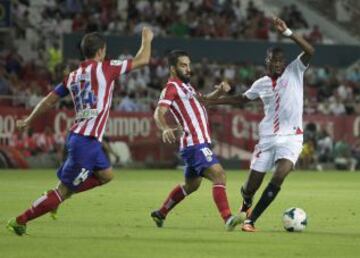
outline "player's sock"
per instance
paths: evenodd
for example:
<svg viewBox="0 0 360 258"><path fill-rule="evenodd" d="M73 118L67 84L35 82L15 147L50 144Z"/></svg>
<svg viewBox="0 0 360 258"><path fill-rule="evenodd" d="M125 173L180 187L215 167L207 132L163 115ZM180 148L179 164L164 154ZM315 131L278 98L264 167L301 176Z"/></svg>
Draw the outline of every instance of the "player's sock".
<svg viewBox="0 0 360 258"><path fill-rule="evenodd" d="M46 213L57 208L62 201L62 199L57 190L52 190L47 193L47 195L46 195L41 196L38 200L34 201L31 208L27 210L16 218L16 222L20 224L24 225L29 221L41 216Z"/></svg>
<svg viewBox="0 0 360 258"><path fill-rule="evenodd" d="M184 199L187 194L181 185L178 185L172 190L168 197L163 204L159 211L164 217L165 218L169 212L171 210L180 202Z"/></svg>
<svg viewBox="0 0 360 258"><path fill-rule="evenodd" d="M246 212L252 205L252 200L253 196L247 193L246 192L243 186L242 186L240 191L243 198L243 201L240 212Z"/></svg>
<svg viewBox="0 0 360 258"><path fill-rule="evenodd" d="M226 189L225 185L217 184L215 184L214 183L212 193L213 191L213 198L220 213L222 218L226 222L229 217L231 217L231 211L229 207L228 201L226 193Z"/></svg>
<svg viewBox="0 0 360 258"><path fill-rule="evenodd" d="M265 210L271 203L274 200L281 188L275 184L269 183L268 185L262 194L261 198L260 199L254 208L249 218L249 219L252 223L256 223L255 222L258 218Z"/></svg>
<svg viewBox="0 0 360 258"><path fill-rule="evenodd" d="M82 183L81 184L75 192L78 193L86 191L96 187L102 184L100 180L93 174L89 177Z"/></svg>

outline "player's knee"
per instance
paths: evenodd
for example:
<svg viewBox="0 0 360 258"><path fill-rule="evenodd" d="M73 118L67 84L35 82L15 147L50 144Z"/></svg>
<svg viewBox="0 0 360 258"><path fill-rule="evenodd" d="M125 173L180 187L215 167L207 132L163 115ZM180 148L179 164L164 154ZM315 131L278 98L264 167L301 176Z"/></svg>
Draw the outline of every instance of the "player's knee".
<svg viewBox="0 0 360 258"><path fill-rule="evenodd" d="M183 187L183 188L187 195L188 195L198 190L199 186L200 185L189 185L185 184Z"/></svg>
<svg viewBox="0 0 360 258"><path fill-rule="evenodd" d="M59 194L62 200L66 200L66 199L70 198L73 193L70 189L61 183L60 183L56 189L58 194Z"/></svg>
<svg viewBox="0 0 360 258"><path fill-rule="evenodd" d="M102 171L98 172L96 176L97 176L101 183L101 184L105 184L108 183L113 180L114 176L114 174L112 170L113 169L109 169L105 171Z"/></svg>
<svg viewBox="0 0 360 258"><path fill-rule="evenodd" d="M105 174L104 176L101 180L102 184L104 184L108 183L113 180L114 176L114 174L111 170L110 172Z"/></svg>
<svg viewBox="0 0 360 258"><path fill-rule="evenodd" d="M201 184L201 180L186 180L185 184L182 186L184 191L185 191L187 195L188 195L198 190Z"/></svg>
<svg viewBox="0 0 360 258"><path fill-rule="evenodd" d="M213 183L216 184L220 184L225 185L226 183L226 179L225 172L222 170L220 170L218 171L213 174Z"/></svg>
<svg viewBox="0 0 360 258"><path fill-rule="evenodd" d="M276 175L276 176L274 175L271 180L271 183L275 185L280 187L282 184L285 178L284 176L280 175L281 176Z"/></svg>

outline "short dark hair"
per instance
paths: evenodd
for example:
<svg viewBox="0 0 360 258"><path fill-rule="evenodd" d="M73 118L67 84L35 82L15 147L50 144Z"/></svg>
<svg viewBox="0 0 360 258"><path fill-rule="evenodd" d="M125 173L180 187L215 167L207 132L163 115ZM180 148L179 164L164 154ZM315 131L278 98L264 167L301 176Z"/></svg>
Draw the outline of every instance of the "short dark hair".
<svg viewBox="0 0 360 258"><path fill-rule="evenodd" d="M82 38L80 46L81 50L82 53L85 58L91 58L95 57L96 54L99 49L104 48L106 43L105 39L100 33L96 32L91 32L93 33L88 33Z"/></svg>
<svg viewBox="0 0 360 258"><path fill-rule="evenodd" d="M279 54L281 54L279 53L284 54L284 50L282 48L278 47L272 47L268 48L266 53L268 57L270 54L274 55Z"/></svg>
<svg viewBox="0 0 360 258"><path fill-rule="evenodd" d="M190 58L189 54L186 51L182 50L173 50L169 52L167 56L168 64L170 66L176 66L177 62L179 57L184 56L186 56Z"/></svg>

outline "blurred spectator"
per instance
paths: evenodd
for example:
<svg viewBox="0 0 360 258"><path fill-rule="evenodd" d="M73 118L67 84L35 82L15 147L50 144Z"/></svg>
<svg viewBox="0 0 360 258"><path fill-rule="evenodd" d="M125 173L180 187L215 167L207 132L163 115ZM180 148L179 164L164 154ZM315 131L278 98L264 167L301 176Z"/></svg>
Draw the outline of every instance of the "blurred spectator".
<svg viewBox="0 0 360 258"><path fill-rule="evenodd" d="M5 68L2 66L0 66L0 95L10 95L12 91L11 88L11 86L7 78L6 79L7 74Z"/></svg>
<svg viewBox="0 0 360 258"><path fill-rule="evenodd" d="M115 108L118 111L131 112L135 112L140 111L140 108L138 104L134 101L135 96L134 92L129 93L131 94L124 94L119 105Z"/></svg>
<svg viewBox="0 0 360 258"><path fill-rule="evenodd" d="M312 169L315 167L315 144L313 140L312 139L309 139L305 140L303 145L303 149L300 155L299 162L299 166L300 168L305 170Z"/></svg>
<svg viewBox="0 0 360 258"><path fill-rule="evenodd" d="M323 128L320 132L318 137L316 151L316 155L318 163L317 168L317 170L323 170L323 165L321 164L332 162L333 160L333 141L332 139L325 128Z"/></svg>
<svg viewBox="0 0 360 258"><path fill-rule="evenodd" d="M353 170L355 169L356 161L352 158L351 151L351 147L347 142L343 140L338 140L335 144L333 153L335 166L338 170Z"/></svg>
<svg viewBox="0 0 360 258"><path fill-rule="evenodd" d="M351 170L360 169L360 137L358 137L354 143L353 142L351 153L352 151L352 157L354 161L353 162L353 169Z"/></svg>
<svg viewBox="0 0 360 258"><path fill-rule="evenodd" d="M314 25L312 30L308 36L306 38L313 44L322 43L323 41L323 37L322 33L321 33L318 25Z"/></svg>
<svg viewBox="0 0 360 258"><path fill-rule="evenodd" d="M48 63L47 67L49 68L50 72L54 73L56 65L57 65L62 62L62 52L61 52L59 44L56 42L55 42L52 47L51 46L48 50Z"/></svg>
<svg viewBox="0 0 360 258"><path fill-rule="evenodd" d="M342 115L346 113L345 106L341 101L339 97L335 96L330 98L330 103L331 103L329 107L330 111L332 114L337 116Z"/></svg>
<svg viewBox="0 0 360 258"><path fill-rule="evenodd" d="M296 5L292 4L294 5L286 6L285 5L280 13L280 18L282 18L290 28L297 29L304 28L308 28L308 24L302 14L298 9Z"/></svg>

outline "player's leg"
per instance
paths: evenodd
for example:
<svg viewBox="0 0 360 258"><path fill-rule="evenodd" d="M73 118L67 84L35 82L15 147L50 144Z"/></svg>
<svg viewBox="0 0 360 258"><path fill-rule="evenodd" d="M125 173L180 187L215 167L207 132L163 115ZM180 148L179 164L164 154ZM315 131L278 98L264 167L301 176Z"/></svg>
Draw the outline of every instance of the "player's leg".
<svg viewBox="0 0 360 258"><path fill-rule="evenodd" d="M266 171L270 170L273 167L275 154L274 145L271 141L261 141L256 146L252 158L250 167L251 171L245 184L241 187L241 192L243 199L242 206L239 211L246 212L247 217L242 228L243 231L253 232L255 231L254 222L250 219L253 212L250 208L252 204L253 197L260 186L265 176ZM259 205L259 201L255 206L255 208Z"/></svg>
<svg viewBox="0 0 360 258"><path fill-rule="evenodd" d="M68 187L61 183L55 189L48 191L46 195L43 195L32 203L31 207L15 218L10 219L7 225L7 228L12 231L18 235L22 235L26 233L26 224L30 221L43 215L55 209L65 200L71 196L72 192Z"/></svg>
<svg viewBox="0 0 360 258"><path fill-rule="evenodd" d="M83 182L82 182L76 190L76 193L87 191L94 188L108 183L114 178L114 174L109 160L100 143L96 145L96 149L94 152L93 159L95 159L95 162L93 168L94 171L92 175L91 175Z"/></svg>
<svg viewBox="0 0 360 258"><path fill-rule="evenodd" d="M92 160L96 160L93 173L85 179L85 181L80 183L80 185L76 188L75 193L83 192L105 184L109 182L113 179L114 175L110 162L106 154L103 149L104 148L99 148L100 144L96 143L91 152ZM56 220L58 216L58 207L50 212L50 215L53 220ZM71 151L67 151L67 153Z"/></svg>
<svg viewBox="0 0 360 258"><path fill-rule="evenodd" d="M187 167L185 170L185 183L182 185L178 185L171 191L159 210L153 211L151 214L152 219L153 219L158 227L162 227L165 219L169 212L188 195L189 195L197 190L201 184L202 178L199 176L193 175L192 169Z"/></svg>
<svg viewBox="0 0 360 258"><path fill-rule="evenodd" d="M273 202L280 190L283 182L286 176L290 173L293 168L294 164L290 161L286 159L277 160L276 169L272 178L270 182L264 190L258 202L252 211L246 223L249 224L249 228L254 225L257 220L261 215L269 206ZM252 230L247 230L250 231Z"/></svg>
<svg viewBox="0 0 360 258"><path fill-rule="evenodd" d="M226 189L226 177L225 172L221 165L217 162L203 171L202 174L205 178L209 179L213 184L212 192L214 201L220 214L224 221L226 230L230 231L234 230L235 226L241 223L245 217L244 215L240 216L233 216L230 209L227 196Z"/></svg>
<svg viewBox="0 0 360 258"><path fill-rule="evenodd" d="M104 169L94 171L92 175L90 176L82 183L80 185L76 190L75 192L78 193L90 190L98 186L101 186L110 182L114 178L114 174L112 168L113 167L109 167Z"/></svg>
<svg viewBox="0 0 360 258"><path fill-rule="evenodd" d="M108 183L113 179L114 175L113 171L111 167L108 168L97 171L96 171L83 182L80 185L75 191L74 193L78 193L83 192ZM58 216L58 208L54 209L54 210L50 211L50 216L53 220L57 220ZM49 191L47 191L42 195L46 195Z"/></svg>
<svg viewBox="0 0 360 258"><path fill-rule="evenodd" d="M271 180L263 192L258 202L254 208L245 224L243 228L244 231L253 231L254 227L253 228L254 224L261 215L269 206L273 202L280 190L282 184L284 180L287 176L293 169L300 154L302 149L302 138L298 139L296 135L293 137L285 137L281 139L282 143L278 144L276 148L274 157L276 168Z"/></svg>
<svg viewBox="0 0 360 258"><path fill-rule="evenodd" d="M92 176L94 167L96 166L98 150L101 146L100 143L95 139L73 134L68 137L67 147L68 145L69 154L66 161L59 169L57 175L61 182L56 189L48 191L46 195L42 195L39 199L34 202L31 208L27 210L16 218L16 220L11 220L24 228L27 222L40 216L50 211L56 210L60 203L64 200L70 197L72 193L76 191L81 185L85 181ZM20 235L15 229L14 231L18 234Z"/></svg>
<svg viewBox="0 0 360 258"><path fill-rule="evenodd" d="M265 176L265 172L259 172L252 169L250 171L247 179L241 188L240 191L241 194L243 199L241 207L239 211L244 212L249 216L250 214L253 201L253 198L255 194L261 185Z"/></svg>

